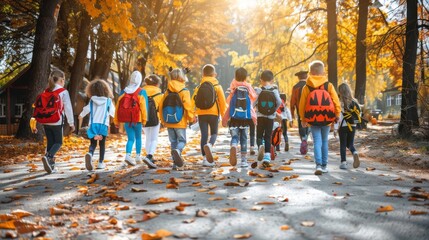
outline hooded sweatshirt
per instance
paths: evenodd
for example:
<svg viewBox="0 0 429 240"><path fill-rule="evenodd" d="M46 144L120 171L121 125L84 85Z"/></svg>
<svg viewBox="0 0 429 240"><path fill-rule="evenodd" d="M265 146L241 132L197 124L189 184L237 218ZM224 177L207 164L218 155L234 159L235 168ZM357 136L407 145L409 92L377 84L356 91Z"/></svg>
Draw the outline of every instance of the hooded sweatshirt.
<svg viewBox="0 0 429 240"><path fill-rule="evenodd" d="M231 92L227 98L226 103L227 101L228 106L226 111L222 118L222 125L226 127L227 123L231 116L230 115L230 103L235 91L238 87L243 86L247 88L249 93L249 97L251 102L251 112L251 116L254 123L255 125L257 122L257 115L255 110L253 107L254 103L257 99L257 94L251 85L247 82L246 81L240 82L233 79L233 80L230 85L230 88Z"/></svg>
<svg viewBox="0 0 429 240"><path fill-rule="evenodd" d="M156 108L159 109L160 104L163 98L163 93L162 95L161 90L159 87L151 85L145 85L143 88L146 92L148 96L148 97L152 97L154 95L153 99L155 103ZM160 119L160 116L158 111L158 119Z"/></svg>
<svg viewBox="0 0 429 240"><path fill-rule="evenodd" d="M184 109L184 112L183 117L179 123L173 124L169 123L165 123L164 119L161 117L160 119L163 125L168 128L185 128L187 127L187 123L193 121L194 116L194 112L192 110L192 105L190 97L190 93L188 89L185 89L185 83L177 80L170 80L168 83L168 90L172 92L176 92L180 94L179 95L182 101ZM159 113L162 117L163 100L168 96L169 93L170 92L166 91L163 96L162 100L160 101L159 108Z"/></svg>
<svg viewBox="0 0 429 240"><path fill-rule="evenodd" d="M108 98L103 96L92 96L88 105L85 106L79 116L83 118L84 117L89 113L90 115L90 119L93 118L93 122L92 123L98 123L102 124L106 115L106 105ZM110 103L108 107L108 111L105 123L105 125L109 126L110 119L109 115L113 117L115 116L115 107L112 99L110 99ZM93 110L91 113L90 109L91 101L93 104ZM90 123L91 124L91 120Z"/></svg>
<svg viewBox="0 0 429 240"><path fill-rule="evenodd" d="M278 89L271 85L266 85L268 86L263 86L264 88L268 90L272 90L275 96L276 100L276 105L275 109L278 109L280 106L282 102L281 97L280 99L280 94L278 90ZM269 119L275 119L277 112L272 113L274 114L268 115L269 116L263 114L259 112L257 112L257 117L265 117ZM258 95L259 98L259 94L262 92L262 88L258 88L257 87L256 92ZM257 100L255 103L255 106L257 106Z"/></svg>
<svg viewBox="0 0 429 240"><path fill-rule="evenodd" d="M215 77L210 77L206 76L202 78L200 85L194 89L194 93L192 97L192 109L196 109L196 114L199 115L208 115L223 116L223 115L227 109L225 96L221 85L220 85L218 81ZM210 82L214 87L216 94L216 103L209 109L201 109L197 108L195 103L195 99L198 93L199 87L205 82Z"/></svg>
<svg viewBox="0 0 429 240"><path fill-rule="evenodd" d="M134 71L131 76L129 85L121 92L117 102L114 121L115 125L119 125L118 115L117 117L118 109L120 107L121 99L123 98L124 94L132 94L136 92L140 88L142 80L142 76L140 72L136 71ZM145 90L141 89L138 95L140 111L139 121L137 122L141 122L144 126L146 124L148 117L147 119L148 113L147 114L148 105L147 94Z"/></svg>
<svg viewBox="0 0 429 240"><path fill-rule="evenodd" d="M303 87L299 103L299 108L298 108L301 121L305 121L304 119L305 107L310 90L308 87L309 86L313 88L317 88L319 87L328 81L326 76L313 75L309 75L308 79L307 80L307 84ZM332 84L330 83L329 82L328 89L329 90L327 90L331 97L334 105L335 107L335 114L338 118L339 117L341 112L341 107L339 99L337 94Z"/></svg>

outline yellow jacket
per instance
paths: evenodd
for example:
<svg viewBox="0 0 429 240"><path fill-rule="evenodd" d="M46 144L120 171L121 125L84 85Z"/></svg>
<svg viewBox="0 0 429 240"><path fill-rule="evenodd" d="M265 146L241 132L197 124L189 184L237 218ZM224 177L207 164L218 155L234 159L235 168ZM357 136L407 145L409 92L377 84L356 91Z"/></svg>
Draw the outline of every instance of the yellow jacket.
<svg viewBox="0 0 429 240"><path fill-rule="evenodd" d="M227 108L226 99L223 90L222 86L219 84L218 80L214 77L203 77L201 81L200 85L205 82L210 82L214 87L217 97L216 95L216 99L217 105L216 103L209 109L200 109L196 107L195 103L195 99L199 89L199 86L195 88L194 93L192 97L192 108L197 110L196 111L196 115L208 115L223 116Z"/></svg>
<svg viewBox="0 0 429 240"><path fill-rule="evenodd" d="M192 110L192 105L190 97L190 93L188 89L186 89L182 91L181 90L185 88L185 83L175 80L170 80L168 83L168 89L172 92L180 92L179 95L181 98L183 104L184 110L184 112L183 117L179 123L173 124L169 123L165 123L165 122L162 116L163 100L169 95L168 91L165 92L162 99L159 104L159 109L160 119L163 125L168 128L187 128L187 124L188 122L192 122L194 118L194 113Z"/></svg>
<svg viewBox="0 0 429 240"><path fill-rule="evenodd" d="M144 125L146 124L147 120L147 115L148 115L147 111L148 105L147 98L147 94L145 90L143 89L142 88L138 96L139 100L140 114L138 123L139 122L140 122ZM118 115L118 111L121 100L125 94L125 93L126 92L122 91L118 99L118 101L116 105L115 112L114 123L115 125L119 125Z"/></svg>
<svg viewBox="0 0 429 240"><path fill-rule="evenodd" d="M306 84L302 89L302 91L299 103L299 114L301 121L305 121L304 115L306 102L307 102L307 96L309 95L310 91L310 89L306 86L308 85L313 88L317 88L324 84L324 83L328 81L326 76L323 76L309 75ZM331 83L329 83L328 88L328 90L327 90L331 97L334 105L335 107L335 114L338 118L339 117L341 112L341 107L339 99L335 89Z"/></svg>

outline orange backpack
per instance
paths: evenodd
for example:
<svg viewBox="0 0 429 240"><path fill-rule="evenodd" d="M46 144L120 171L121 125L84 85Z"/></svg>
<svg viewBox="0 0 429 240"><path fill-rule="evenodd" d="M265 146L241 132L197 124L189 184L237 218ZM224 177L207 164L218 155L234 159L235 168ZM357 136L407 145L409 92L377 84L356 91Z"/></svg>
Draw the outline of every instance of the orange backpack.
<svg viewBox="0 0 429 240"><path fill-rule="evenodd" d="M328 91L329 82L326 83L317 88L313 88L308 85L307 86L310 90L308 97L307 95L306 103L304 111L304 118L307 123L313 126L326 126L330 124L335 121L336 117L335 112L335 107L332 99Z"/></svg>
<svg viewBox="0 0 429 240"><path fill-rule="evenodd" d="M277 127L272 133L271 138L271 144L274 146L278 146L281 142L282 130L281 126Z"/></svg>

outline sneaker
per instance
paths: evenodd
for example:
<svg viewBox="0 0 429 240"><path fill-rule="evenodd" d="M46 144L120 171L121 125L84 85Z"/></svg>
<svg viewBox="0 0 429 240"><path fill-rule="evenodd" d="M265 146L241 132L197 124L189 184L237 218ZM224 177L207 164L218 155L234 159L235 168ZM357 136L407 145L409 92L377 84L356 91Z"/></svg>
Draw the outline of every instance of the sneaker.
<svg viewBox="0 0 429 240"><path fill-rule="evenodd" d="M142 159L141 155L136 155L136 156L135 160L136 164L142 164L143 162L142 163Z"/></svg>
<svg viewBox="0 0 429 240"><path fill-rule="evenodd" d="M246 155L244 154L242 154L241 159L241 163L240 161L239 167L243 168L247 168L249 165L247 161Z"/></svg>
<svg viewBox="0 0 429 240"><path fill-rule="evenodd" d="M265 154L264 149L264 145L260 145L262 146L259 146L258 157L257 156L258 161L261 161L264 157L264 152Z"/></svg>
<svg viewBox="0 0 429 240"><path fill-rule="evenodd" d="M144 163L151 169L156 169L157 167L157 166L149 157L145 157L143 160Z"/></svg>
<svg viewBox="0 0 429 240"><path fill-rule="evenodd" d="M289 151L289 143L287 142L285 142L285 146L284 151L287 152Z"/></svg>
<svg viewBox="0 0 429 240"><path fill-rule="evenodd" d="M86 168L88 171L92 171L93 169L92 159L92 155L89 153L88 152L85 156L85 164Z"/></svg>
<svg viewBox="0 0 429 240"><path fill-rule="evenodd" d="M44 167L44 170L49 174L53 173L52 172L51 164L49 163L48 158L47 156L43 156L42 158L42 162Z"/></svg>
<svg viewBox="0 0 429 240"><path fill-rule="evenodd" d="M174 165L173 163L172 170L177 170L178 168L175 163Z"/></svg>
<svg viewBox="0 0 429 240"><path fill-rule="evenodd" d="M342 161L340 165L340 169L342 169L346 170L347 168L347 162L346 161Z"/></svg>
<svg viewBox="0 0 429 240"><path fill-rule="evenodd" d="M98 162L97 169L105 169L106 167L104 163L105 162Z"/></svg>
<svg viewBox="0 0 429 240"><path fill-rule="evenodd" d="M175 149L171 151L171 153L173 160L174 164L178 167L182 167L184 163L184 161L178 149Z"/></svg>
<svg viewBox="0 0 429 240"><path fill-rule="evenodd" d="M250 146L250 155L255 155L256 153L254 149L254 146Z"/></svg>
<svg viewBox="0 0 429 240"><path fill-rule="evenodd" d="M55 168L55 165L51 165L51 170L52 168L51 174L56 173L57 173L57 168Z"/></svg>
<svg viewBox="0 0 429 240"><path fill-rule="evenodd" d="M280 145L277 145L276 147L276 151L280 151Z"/></svg>
<svg viewBox="0 0 429 240"><path fill-rule="evenodd" d="M237 146L233 145L232 147L231 145L230 152L230 156L229 161L232 166L236 166L237 162Z"/></svg>
<svg viewBox="0 0 429 240"><path fill-rule="evenodd" d="M215 163L213 162L209 162L205 156L203 159L202 166L207 167L211 167L215 166Z"/></svg>
<svg viewBox="0 0 429 240"><path fill-rule="evenodd" d="M306 140L304 140L301 142L300 151L302 155L308 154L307 153L308 149L308 145Z"/></svg>
<svg viewBox="0 0 429 240"><path fill-rule="evenodd" d="M271 162L269 157L264 157L262 161L262 167L266 168L270 166L270 162Z"/></svg>
<svg viewBox="0 0 429 240"><path fill-rule="evenodd" d="M322 167L319 165L317 165L316 168L316 170L314 174L317 175L322 175Z"/></svg>
<svg viewBox="0 0 429 240"><path fill-rule="evenodd" d="M322 166L321 170L322 168L322 173L328 173L328 171L327 166Z"/></svg>
<svg viewBox="0 0 429 240"><path fill-rule="evenodd" d="M134 160L128 153L125 158L125 161L128 165L135 166L136 164L135 158Z"/></svg>
<svg viewBox="0 0 429 240"><path fill-rule="evenodd" d="M358 153L356 152L354 153L353 154L353 160L354 158L353 166L354 168L358 168L360 166L360 162Z"/></svg>
<svg viewBox="0 0 429 240"><path fill-rule="evenodd" d="M213 157L212 150L212 146L209 142L208 144L204 145L203 149L206 157L206 159L209 163L213 163Z"/></svg>

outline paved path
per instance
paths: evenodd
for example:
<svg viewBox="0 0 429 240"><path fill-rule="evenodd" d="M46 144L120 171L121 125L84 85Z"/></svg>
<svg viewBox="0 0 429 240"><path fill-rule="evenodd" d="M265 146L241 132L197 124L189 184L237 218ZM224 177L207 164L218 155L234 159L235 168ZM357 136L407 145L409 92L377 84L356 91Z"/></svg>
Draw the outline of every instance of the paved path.
<svg viewBox="0 0 429 240"><path fill-rule="evenodd" d="M144 165L131 168L122 167L124 142L117 139L110 140L106 157L108 170L97 171L99 179L88 185L88 172L84 170L83 152L63 152L58 166L60 170L58 174L46 175L37 155L29 157L32 162L0 168L0 213L8 213L17 208L32 212L34 216L26 218L47 227L46 237L57 239L141 239L142 233L154 233L162 228L174 234L166 238L231 239L238 237L251 237L248 239L429 239L429 214L411 215L410 211L429 212L428 195L429 181L410 178L400 170L363 159L361 168L344 171L338 168L339 162L337 153L331 152L328 165L329 173L315 177L311 153L306 157L299 155L299 139L295 130L290 133L291 147L289 152L280 152L273 164L272 171L257 169L238 169L228 166L229 138L226 129L222 129L216 147L218 168L202 168L200 163L198 134L188 131L189 142L186 151L187 166L181 171L172 171L167 167L149 171ZM169 165L166 132L162 132L158 153L162 166ZM73 206L64 206L74 214L50 216L50 208L61 203L67 203ZM150 199L167 198L176 201L170 203L146 204ZM384 196L386 192L395 189L401 191L402 198ZM394 211L377 213L379 206L393 206ZM185 202L193 206L176 207ZM251 156L249 161L255 161L255 156ZM287 166L293 169L285 172ZM2 236L7 232L1 229ZM85 144L79 141L78 145Z"/></svg>

